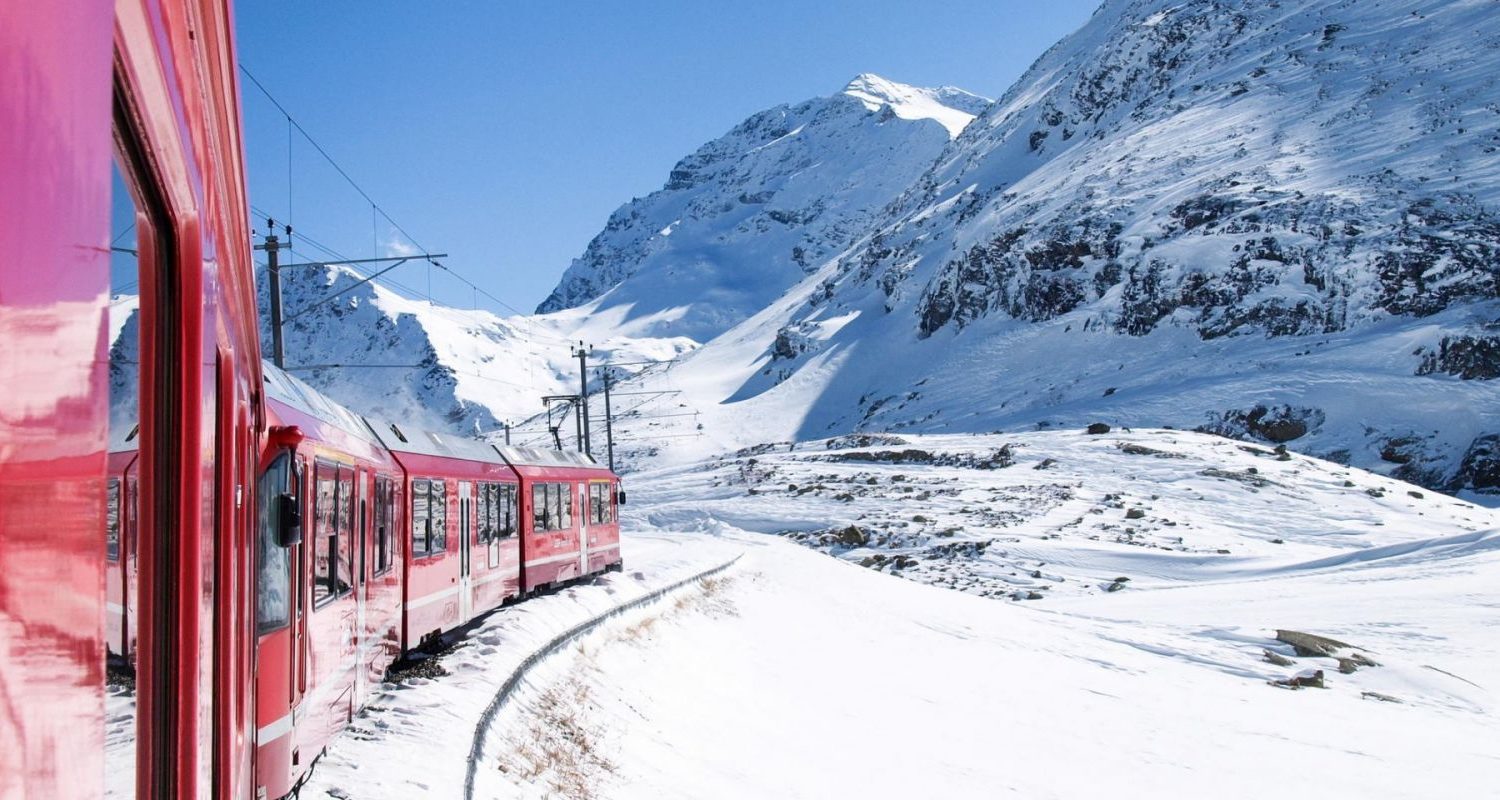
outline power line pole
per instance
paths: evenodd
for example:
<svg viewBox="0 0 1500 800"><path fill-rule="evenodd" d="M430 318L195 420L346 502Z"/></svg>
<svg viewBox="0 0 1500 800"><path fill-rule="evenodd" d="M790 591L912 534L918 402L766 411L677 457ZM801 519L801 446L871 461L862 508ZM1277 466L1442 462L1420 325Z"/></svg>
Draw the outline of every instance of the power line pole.
<svg viewBox="0 0 1500 800"><path fill-rule="evenodd" d="M557 450L563 449L560 431L566 417L570 410L575 412L582 406L578 395L558 395L542 397L546 410L548 431L552 434ZM579 451L583 450L583 434L582 421L575 417L575 427ZM553 403L562 403L561 417L557 420L557 424L553 424Z"/></svg>
<svg viewBox="0 0 1500 800"><path fill-rule="evenodd" d="M587 357L592 351L592 346L587 346L581 340L571 353L579 359L580 367L580 381L579 410L581 419L580 446L581 451L592 458L589 422L587 375Z"/></svg>
<svg viewBox="0 0 1500 800"><path fill-rule="evenodd" d="M603 388L605 411L606 437L608 466L612 472L615 466L614 459L612 429L612 416L610 386L610 368L606 366L601 373Z"/></svg>
<svg viewBox="0 0 1500 800"><path fill-rule="evenodd" d="M268 277L269 281L272 345L272 361L280 369L285 369L284 351L282 329L282 296L280 279L279 256L280 249L291 247L290 239L292 231L290 225L286 226L287 242L281 243L275 233L274 219L267 218L268 232L262 245L257 245L252 249L265 251L268 259Z"/></svg>

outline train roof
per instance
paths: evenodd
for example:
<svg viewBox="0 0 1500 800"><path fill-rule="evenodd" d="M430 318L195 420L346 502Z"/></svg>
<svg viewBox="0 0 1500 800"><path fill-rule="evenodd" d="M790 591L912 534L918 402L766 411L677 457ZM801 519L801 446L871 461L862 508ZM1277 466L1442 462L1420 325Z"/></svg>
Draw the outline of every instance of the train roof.
<svg viewBox="0 0 1500 800"><path fill-rule="evenodd" d="M536 448L508 445L495 445L494 449L513 467L554 467L596 469L606 469L592 458L579 451Z"/></svg>
<svg viewBox="0 0 1500 800"><path fill-rule="evenodd" d="M431 432L368 416L367 422L375 434L386 447L394 452L482 462L503 463L499 455L492 446L485 442L453 434Z"/></svg>
<svg viewBox="0 0 1500 800"><path fill-rule="evenodd" d="M370 431L361 418L349 409L336 403L301 380L267 362L263 362L264 385L267 397L298 410L361 439L371 439Z"/></svg>

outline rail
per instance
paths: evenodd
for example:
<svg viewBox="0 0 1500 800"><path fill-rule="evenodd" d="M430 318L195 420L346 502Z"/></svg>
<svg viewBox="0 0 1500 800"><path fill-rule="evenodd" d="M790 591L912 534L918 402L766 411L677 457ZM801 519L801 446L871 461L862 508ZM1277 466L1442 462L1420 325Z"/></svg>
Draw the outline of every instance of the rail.
<svg viewBox="0 0 1500 800"><path fill-rule="evenodd" d="M575 625L547 642L524 659L501 686L477 723L467 763L464 790L464 800L473 800L477 771L486 737L498 714L515 693L524 678L541 662L575 640L591 632L608 620L655 602L665 596L684 587L727 570L740 560L742 553L719 565L655 590L611 609Z"/></svg>

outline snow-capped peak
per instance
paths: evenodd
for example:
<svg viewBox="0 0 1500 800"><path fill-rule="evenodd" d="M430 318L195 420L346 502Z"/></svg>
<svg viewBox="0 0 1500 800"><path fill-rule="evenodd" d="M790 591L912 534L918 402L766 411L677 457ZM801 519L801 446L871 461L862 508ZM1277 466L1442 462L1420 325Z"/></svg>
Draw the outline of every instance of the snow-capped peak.
<svg viewBox="0 0 1500 800"><path fill-rule="evenodd" d="M862 73L849 82L842 93L860 99L871 112L887 105L895 115L903 119L932 119L943 125L949 132L950 137L955 137L992 101L955 87L945 86L933 89L911 86L892 81L872 73Z"/></svg>

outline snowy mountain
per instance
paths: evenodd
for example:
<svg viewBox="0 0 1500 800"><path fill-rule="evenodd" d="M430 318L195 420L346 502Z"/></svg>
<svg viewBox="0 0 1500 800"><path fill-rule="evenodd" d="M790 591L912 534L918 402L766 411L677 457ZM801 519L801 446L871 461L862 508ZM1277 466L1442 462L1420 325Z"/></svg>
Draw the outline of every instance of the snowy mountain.
<svg viewBox="0 0 1500 800"><path fill-rule="evenodd" d="M955 88L923 89L864 73L835 95L761 111L676 164L662 189L621 206L537 311L545 313L586 305L592 313L621 307L630 335L683 335L704 342L770 303L822 263L841 252L867 231L883 207L899 196L990 101Z"/></svg>
<svg viewBox="0 0 1500 800"><path fill-rule="evenodd" d="M1083 425L1090 422L1195 428L1278 444L1451 491L1500 487L1500 302L1500 18L1493 2L1335 2L1324 0L1248 4L1122 0L1106 3L1082 29L1050 49L1001 99L980 113L848 251L823 262L780 298L685 360L674 376L701 408L702 439L652 447L687 458L773 439L798 440L857 430L972 431Z"/></svg>
<svg viewBox="0 0 1500 800"><path fill-rule="evenodd" d="M538 414L543 408L540 396L577 392L577 361L569 357L567 334L589 333L599 356L627 360L670 358L694 345L686 339L629 340L573 322L563 325L525 317L503 318L484 310L455 308L407 296L379 283L361 283L364 276L344 266L283 270L284 348L289 371L356 412L389 419L407 419L424 428L472 435L494 432L503 421L515 422ZM258 293L263 305L261 339L268 358L271 344L264 271Z"/></svg>

